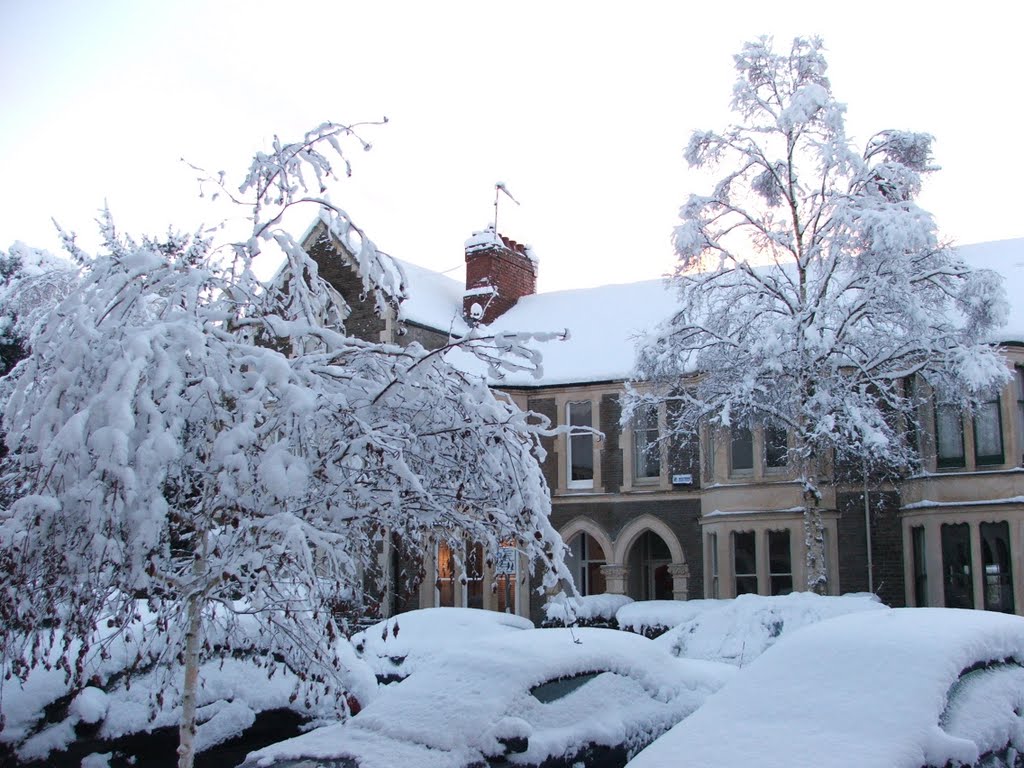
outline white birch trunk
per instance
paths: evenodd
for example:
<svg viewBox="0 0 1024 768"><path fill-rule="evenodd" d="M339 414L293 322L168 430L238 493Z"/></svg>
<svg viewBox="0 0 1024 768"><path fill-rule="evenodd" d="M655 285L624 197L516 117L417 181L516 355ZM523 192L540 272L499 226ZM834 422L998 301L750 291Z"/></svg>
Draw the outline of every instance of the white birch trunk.
<svg viewBox="0 0 1024 768"><path fill-rule="evenodd" d="M199 672L200 634L202 626L202 599L200 594L194 594L188 601L188 626L185 651L185 674L182 703L182 714L179 727L178 768L193 768L195 748L197 693Z"/></svg>

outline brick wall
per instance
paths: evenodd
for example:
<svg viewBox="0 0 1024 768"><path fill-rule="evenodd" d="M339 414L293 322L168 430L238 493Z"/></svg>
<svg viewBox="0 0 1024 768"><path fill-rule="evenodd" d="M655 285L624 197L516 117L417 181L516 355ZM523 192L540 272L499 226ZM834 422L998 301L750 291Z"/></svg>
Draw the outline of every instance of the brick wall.
<svg viewBox="0 0 1024 768"><path fill-rule="evenodd" d="M618 493L623 483L623 451L619 448L621 429L620 425L621 413L621 403L618 395L604 395L601 400L600 407L600 423L597 427L605 434L600 451L601 473L603 490L607 493Z"/></svg>
<svg viewBox="0 0 1024 768"><path fill-rule="evenodd" d="M464 313L467 318L471 318L470 309L475 302L485 309L481 322L488 323L515 305L520 297L536 293L536 264L526 255L525 246L502 236L504 247L495 245L466 252L466 290L489 287L495 290L495 295L468 296L464 298Z"/></svg>
<svg viewBox="0 0 1024 768"><path fill-rule="evenodd" d="M369 341L380 341L386 326L385 321L376 315L374 296L362 297L362 281L347 260L341 256L325 235L321 235L309 251L310 255L316 262L321 276L334 287L352 310L345 322L345 334Z"/></svg>
<svg viewBox="0 0 1024 768"><path fill-rule="evenodd" d="M903 607L905 603L902 530L898 516L900 502L899 495L893 491L869 492L874 590L883 602L894 607ZM868 591L867 562L867 538L865 530L863 493L841 492L837 494L837 506L840 512L838 527L839 568L840 584L843 592Z"/></svg>

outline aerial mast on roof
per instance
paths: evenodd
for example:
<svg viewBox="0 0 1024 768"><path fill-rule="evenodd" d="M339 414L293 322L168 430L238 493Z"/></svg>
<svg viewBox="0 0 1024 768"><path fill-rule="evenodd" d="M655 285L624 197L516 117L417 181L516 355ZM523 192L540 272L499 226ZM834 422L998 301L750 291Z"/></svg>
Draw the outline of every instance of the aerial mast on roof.
<svg viewBox="0 0 1024 768"><path fill-rule="evenodd" d="M520 205L519 201L515 199L507 189L504 183L500 181L495 184L494 219L494 231L496 236L498 232L498 215L499 193L503 193L517 205Z"/></svg>

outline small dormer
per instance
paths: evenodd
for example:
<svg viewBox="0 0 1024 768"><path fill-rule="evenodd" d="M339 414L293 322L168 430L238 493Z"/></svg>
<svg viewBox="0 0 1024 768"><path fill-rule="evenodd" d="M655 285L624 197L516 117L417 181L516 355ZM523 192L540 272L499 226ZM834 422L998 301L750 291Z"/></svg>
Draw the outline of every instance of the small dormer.
<svg viewBox="0 0 1024 768"><path fill-rule="evenodd" d="M476 232L465 242L466 288L463 299L464 315L469 322L476 324L487 324L514 306L521 297L536 293L537 261L530 248L496 232L492 226L482 231Z"/></svg>

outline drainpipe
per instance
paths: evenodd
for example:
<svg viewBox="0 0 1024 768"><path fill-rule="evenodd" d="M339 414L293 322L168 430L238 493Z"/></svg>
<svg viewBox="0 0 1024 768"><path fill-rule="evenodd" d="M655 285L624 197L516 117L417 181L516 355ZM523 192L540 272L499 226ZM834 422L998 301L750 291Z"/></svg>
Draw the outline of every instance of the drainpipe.
<svg viewBox="0 0 1024 768"><path fill-rule="evenodd" d="M867 565L868 591L874 593L873 576L873 563L870 506L868 492L868 475L866 458L862 461L863 469L863 483L864 517L866 538L867 556Z"/></svg>

